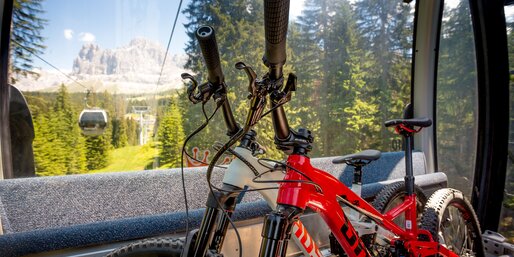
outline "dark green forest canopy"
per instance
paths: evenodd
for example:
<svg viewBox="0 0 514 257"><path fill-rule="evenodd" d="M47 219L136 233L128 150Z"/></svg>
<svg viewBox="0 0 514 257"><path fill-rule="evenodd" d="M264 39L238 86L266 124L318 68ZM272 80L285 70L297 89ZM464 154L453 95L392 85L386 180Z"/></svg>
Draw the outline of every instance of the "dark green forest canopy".
<svg viewBox="0 0 514 257"><path fill-rule="evenodd" d="M369 148L375 148L384 151L396 150L398 137L381 125L385 120L401 117L404 106L410 101L410 70L412 53L413 5L395 1L362 0L354 2L346 1L307 0L300 16L290 22L288 36L286 74L293 72L298 76L298 87L290 103L285 105L291 128L306 127L312 131L315 139L312 157L341 155ZM125 96L102 92L94 93L90 99L91 105L106 109L110 120L106 133L100 138L92 139L84 138L76 128L76 120L83 107L84 94L66 93L64 86L59 93L26 93L36 124L36 129L40 135L48 135L48 139L36 139L35 144L38 166L38 174L43 175L42 168L48 154L46 144L61 144L50 140L57 131L52 119L66 120L67 130L62 132L76 145L78 162L70 166L59 166L62 174L80 173L104 167L110 162L109 153L114 149L138 144L138 129L137 121L126 116L134 106L155 105L156 124L152 137L161 151L159 165L177 166L180 159L174 145L181 145L184 138L203 122L204 116L199 105L193 105L187 100L185 88L178 91L166 92L166 96ZM243 122L248 107L246 87L247 79L245 73L235 69L234 64L240 61L250 64L261 77L267 71L261 60L264 49L263 4L260 0L231 1L227 0L192 0L182 12L187 18L185 25L189 38L186 48L187 59L186 68L192 71L201 82L206 81L206 69L194 33L201 24L215 27L222 65L229 91L228 98L238 121ZM202 133L192 139L187 149L194 146L209 150L214 142L227 140L226 131L220 112ZM256 127L259 142L267 148L269 158L284 158L283 152L275 149L273 141L274 134L270 118L266 117ZM212 114L214 103L207 105L207 112ZM448 34L449 39L461 37L457 34ZM177 135L169 134L167 130L173 130ZM56 159L66 160L64 154ZM449 138L449 144L458 138ZM454 11L455 20L459 12Z"/></svg>
<svg viewBox="0 0 514 257"><path fill-rule="evenodd" d="M375 148L389 152L395 135L381 127L383 120L398 117L409 98L410 70L413 14L411 5L389 0L386 5L377 0L345 1L307 0L303 13L289 24L286 73L294 72L298 77L298 89L294 94L291 102L285 106L291 128L306 127L313 131L315 142L312 156L340 155L368 148ZM187 99L185 89L170 93L156 100L149 96L145 97L116 96L107 92L97 92L90 97L90 105L103 108L108 112L110 121L105 134L97 138L88 138L81 135L76 125L77 116L83 108L83 94L68 93L63 85L58 93L27 93L36 125L36 133L45 138L37 138L34 144L39 175L82 173L104 167L111 161L108 153L114 149L138 144L138 126L136 120L125 118L134 106L143 106L155 104L156 124L152 137L160 150L159 165L168 167L180 165L179 149L184 137L203 122L204 116L199 105L192 105ZM199 26L207 24L215 28L223 68L229 92L228 97L238 121L243 122L248 107L246 87L247 83L246 75L233 67L236 62L242 61L253 67L260 77L267 71L261 60L264 49L263 5L261 0L232 1L228 0L192 0L182 12L189 20L184 24L189 38L186 48L187 59L186 68L192 71L200 81L205 81L206 69L194 33ZM203 132L191 140L188 150L193 146L209 150L214 142L227 140L225 127L220 112ZM267 155L272 158L284 158L283 153L273 147L274 134L270 118L266 117L257 126L258 140L269 149ZM65 155L70 152L72 144L76 152L74 161ZM214 110L212 104L206 107L208 114ZM64 123L56 126L54 119ZM50 153L58 157L47 158ZM62 139L56 135L62 132ZM60 161L46 161L53 158Z"/></svg>
<svg viewBox="0 0 514 257"><path fill-rule="evenodd" d="M315 136L313 156L339 155L367 148L376 148L388 151L395 136L380 125L387 119L399 117L409 98L413 16L412 7L399 1L384 1L369 0L357 1L353 5L348 1L307 0L302 14L289 25L286 73L293 72L298 76L298 89L286 107L292 127L308 127ZM247 107L244 88L246 81L245 74L233 68L235 62L242 61L253 67L259 75L264 75L266 69L260 60L264 51L263 10L262 1L255 0L239 1L219 1L193 0L183 12L190 21L185 24L189 37L187 47L188 61L186 66L205 80L206 72L194 32L201 25L207 24L215 27L225 77L229 87L231 103L238 115L238 120L242 121ZM207 131L193 140L195 145L206 147L225 131L224 126L210 126ZM273 145L273 131L269 118L258 123L259 140L269 146ZM200 117L199 107L193 107L185 100L181 105L184 117ZM283 157L281 152L270 147L269 154L273 157ZM185 132L191 131L199 124L185 123ZM221 124L221 116L214 123Z"/></svg>
<svg viewBox="0 0 514 257"><path fill-rule="evenodd" d="M36 174L40 176L78 174L105 167L109 162L109 153L111 149L137 144L137 132L138 124L134 119L125 117L117 111L116 105L124 107L124 99L116 98L118 102L113 102L113 96L106 92L98 95L94 94L92 98L95 105L104 108L109 114L109 126L103 135L92 137L83 136L78 125L78 117L83 108L84 93L69 93L65 85L61 85L58 93L24 92L33 116L35 136L33 144L36 167Z"/></svg>

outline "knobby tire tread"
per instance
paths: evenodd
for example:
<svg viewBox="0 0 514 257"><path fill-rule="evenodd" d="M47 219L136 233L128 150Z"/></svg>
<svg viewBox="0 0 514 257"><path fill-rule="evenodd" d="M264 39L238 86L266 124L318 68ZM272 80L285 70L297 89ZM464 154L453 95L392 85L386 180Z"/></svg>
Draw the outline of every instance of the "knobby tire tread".
<svg viewBox="0 0 514 257"><path fill-rule="evenodd" d="M477 246L472 250L476 251L476 256L481 257L485 256L480 227L477 217L470 202L466 199L461 191L450 188L444 188L435 192L430 198L425 206L425 209L422 216L420 229L429 231L434 241L439 242L439 237L438 237L441 220L447 208L453 203L459 204L469 214L467 222L473 229L476 236L474 243ZM462 216L462 211L458 213Z"/></svg>
<svg viewBox="0 0 514 257"><path fill-rule="evenodd" d="M405 186L405 181L398 181L388 185L381 189L372 203L372 206L378 211L383 214L389 206L387 205L394 199L401 195L401 196L406 195ZM424 192L419 186L415 185L414 190L418 201L423 205L418 208L422 211L427 202L427 198ZM363 235L361 238L365 244L368 248L372 246L375 240L375 235ZM418 217L421 213L421 211L418 211Z"/></svg>
<svg viewBox="0 0 514 257"><path fill-rule="evenodd" d="M374 208L382 213L386 210L387 206L392 199L396 198L397 195L402 194L406 194L405 189L405 181L399 181L388 185L381 190L377 195L377 196L372 203L372 205ZM421 211L427 202L427 198L424 192L419 186L415 185L414 190L418 200L423 204ZM422 213L417 213L420 214Z"/></svg>
<svg viewBox="0 0 514 257"><path fill-rule="evenodd" d="M145 256L152 257L180 257L184 246L184 238L153 238L151 239L144 239L127 245L117 249L105 256L108 257L141 257Z"/></svg>

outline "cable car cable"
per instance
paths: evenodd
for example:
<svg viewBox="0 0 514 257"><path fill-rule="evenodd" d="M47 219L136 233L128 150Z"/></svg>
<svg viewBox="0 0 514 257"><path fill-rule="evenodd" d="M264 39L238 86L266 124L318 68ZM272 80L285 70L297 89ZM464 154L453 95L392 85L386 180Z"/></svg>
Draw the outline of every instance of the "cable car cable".
<svg viewBox="0 0 514 257"><path fill-rule="evenodd" d="M15 40L11 40L11 41L27 51L51 67L59 72L67 78L71 80L88 91L86 98L86 108L79 115L79 125L84 135L90 135L97 136L102 134L108 122L107 114L104 110L100 108L96 109L94 108L90 108L87 104L87 99L92 88L89 88L62 71L57 67L37 54L33 50L29 49L21 44Z"/></svg>
<svg viewBox="0 0 514 257"><path fill-rule="evenodd" d="M33 51L24 46L15 40L10 40L33 55L48 65L56 70L69 79L86 89L88 90L91 89L82 84L68 75L62 71L57 67L52 64L41 57Z"/></svg>
<svg viewBox="0 0 514 257"><path fill-rule="evenodd" d="M156 86L156 88L157 88L160 82L160 80L162 76L163 71L166 61L169 50L169 49L173 36L180 11L183 0L180 0L176 15L174 21L171 33L168 41L166 50L165 54L158 79Z"/></svg>

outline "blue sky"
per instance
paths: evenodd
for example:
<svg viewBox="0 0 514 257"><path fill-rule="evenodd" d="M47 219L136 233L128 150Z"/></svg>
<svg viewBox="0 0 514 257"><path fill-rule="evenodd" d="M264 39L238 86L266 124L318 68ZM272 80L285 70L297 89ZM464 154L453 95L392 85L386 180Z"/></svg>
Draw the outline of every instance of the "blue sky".
<svg viewBox="0 0 514 257"><path fill-rule="evenodd" d="M86 43L94 43L105 49L110 49L127 45L134 38L147 38L160 43L164 48L167 44L173 22L180 0L46 0L43 1L44 17L49 21L42 33L46 39L44 43L47 47L42 57L62 70L67 71L71 70L73 62L82 46ZM170 54L184 53L187 38L183 24L188 22L181 12L170 48ZM305 0L291 0L290 20L301 14ZM35 66L50 71L52 68L35 58ZM508 7L505 12L511 20L514 15L514 8ZM447 4L453 7L457 5L459 0L447 0ZM183 0L182 10L189 4L190 0Z"/></svg>
<svg viewBox="0 0 514 257"><path fill-rule="evenodd" d="M134 0L47 0L43 2L44 18L49 20L43 32L47 48L42 56L43 58L64 71L70 71L74 60L82 46L87 43L95 43L105 50L126 45L134 38L145 38L157 41L162 45L166 47L180 0L150 0L146 1ZM184 15L180 13L175 32L170 48L170 54L183 53L187 39L183 25L187 20ZM294 17L300 14L304 0L291 0L291 16ZM35 65L44 69L51 69L49 66L36 59ZM181 11L187 6L190 0L183 0Z"/></svg>
<svg viewBox="0 0 514 257"><path fill-rule="evenodd" d="M44 16L48 21L43 33L47 47L42 57L56 66L64 70L71 70L73 60L84 43L95 43L104 48L113 48L127 45L131 39L142 37L157 41L166 46L172 27L173 21L180 1L158 0L143 1L131 0L89 0L85 1L73 0L48 0L43 2ZM172 53L182 53L187 40L183 24L186 20L184 15L180 14L170 51ZM182 10L190 2L186 0L182 5ZM47 69L44 64L36 63L37 66Z"/></svg>

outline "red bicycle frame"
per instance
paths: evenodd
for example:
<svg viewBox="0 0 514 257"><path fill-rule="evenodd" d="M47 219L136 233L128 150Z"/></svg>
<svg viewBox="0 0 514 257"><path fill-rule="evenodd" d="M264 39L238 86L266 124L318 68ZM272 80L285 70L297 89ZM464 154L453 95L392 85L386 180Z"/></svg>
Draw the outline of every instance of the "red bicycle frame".
<svg viewBox="0 0 514 257"><path fill-rule="evenodd" d="M433 241L428 231L418 230L416 220L416 195L407 196L403 203L384 214L380 213L367 202L358 196L346 186L337 179L329 174L312 166L308 157L303 155L295 154L289 156L287 162L289 167L284 181L300 181L296 183L287 182L280 184L277 203L286 208L294 207L303 210L308 207L317 212L325 221L348 256L370 256L363 242L344 213L337 199L342 199L352 207L372 219L379 225L395 234L404 244L405 249L415 256L434 256L438 254L445 256L458 256L453 252ZM405 212L406 222L404 230L392 221L396 217ZM418 235L426 235L429 241L418 241ZM318 186L302 182L307 180L307 177ZM295 170L301 171L301 174Z"/></svg>

